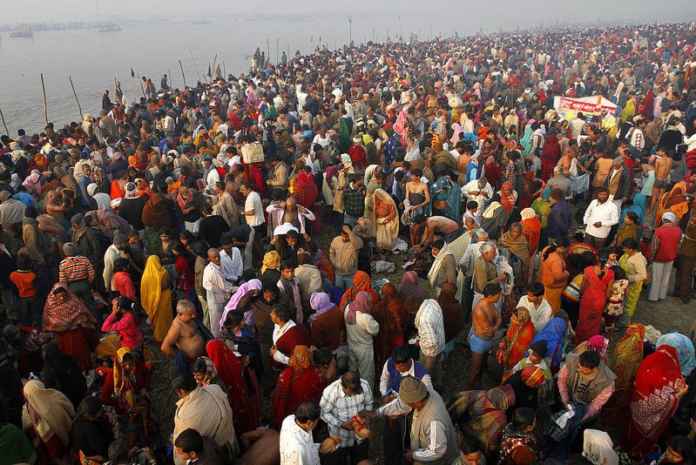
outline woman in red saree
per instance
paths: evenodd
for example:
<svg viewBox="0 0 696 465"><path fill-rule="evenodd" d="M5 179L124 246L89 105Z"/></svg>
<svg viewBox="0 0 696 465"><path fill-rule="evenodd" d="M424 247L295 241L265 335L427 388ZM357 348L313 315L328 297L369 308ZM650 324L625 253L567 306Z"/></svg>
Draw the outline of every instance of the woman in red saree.
<svg viewBox="0 0 696 465"><path fill-rule="evenodd" d="M677 351L671 346L664 344L657 347L656 351L644 359L640 366L636 375L630 406L630 421L627 442L631 455L637 457L641 457L652 450L666 429L679 404L680 400L687 391L688 387L682 375Z"/></svg>
<svg viewBox="0 0 696 465"><path fill-rule="evenodd" d="M312 208L318 197L319 193L315 180L310 168L304 166L295 177L294 196L299 204L308 209Z"/></svg>
<svg viewBox="0 0 696 465"><path fill-rule="evenodd" d="M381 290L382 298L377 306L374 307L373 316L379 324L380 330L375 339L376 367L379 367L388 358L395 348L405 345L404 329L405 313L404 307L400 298L394 285L390 283L386 283Z"/></svg>
<svg viewBox="0 0 696 465"><path fill-rule="evenodd" d="M521 222L523 234L527 239L529 251L531 255L535 254L539 245L542 226L541 222L535 211L531 208L526 208L521 211Z"/></svg>
<svg viewBox="0 0 696 465"><path fill-rule="evenodd" d="M374 307L379 300L379 296L376 291L372 287L371 277L365 271L357 271L352 279L353 286L344 292L339 304L339 308L344 309L346 305L350 303L354 300L358 293L363 291L369 293L371 300L370 304Z"/></svg>
<svg viewBox="0 0 696 465"><path fill-rule="evenodd" d="M228 396L234 415L235 430L240 434L256 429L260 420L260 400L258 386L253 370L244 367L241 359L221 339L215 339L207 342L206 349L208 356L212 361L217 371L218 377L228 387Z"/></svg>
<svg viewBox="0 0 696 465"><path fill-rule="evenodd" d="M606 304L609 289L610 289L614 279L613 271L609 268L602 268L596 260L594 265L585 268L584 273L583 287L581 293L578 325L576 329L575 344L580 344L591 337L600 333L604 311Z"/></svg>
<svg viewBox="0 0 696 465"><path fill-rule="evenodd" d="M548 181L553 175L553 171L561 156L561 148L557 137L554 131L551 131L546 135L541 155L541 177L543 181Z"/></svg>
<svg viewBox="0 0 696 465"><path fill-rule="evenodd" d="M519 307L511 318L510 325L506 333L505 337L499 344L497 355L498 363L504 368L503 379L506 379L512 369L525 355L535 335L535 329L530 317L529 312L525 307Z"/></svg>
<svg viewBox="0 0 696 465"><path fill-rule="evenodd" d="M274 426L278 429L287 415L293 414L298 406L305 402L317 403L321 397L324 385L321 381L319 371L311 363L311 353L308 347L303 345L297 345L294 350L289 360L289 366L282 371L277 380L272 399Z"/></svg>
<svg viewBox="0 0 696 465"><path fill-rule="evenodd" d="M57 283L47 297L43 313L43 330L56 334L60 351L74 358L83 370L88 370L92 365L91 355L96 343L95 333L96 327L96 320L81 300L76 296L62 283Z"/></svg>

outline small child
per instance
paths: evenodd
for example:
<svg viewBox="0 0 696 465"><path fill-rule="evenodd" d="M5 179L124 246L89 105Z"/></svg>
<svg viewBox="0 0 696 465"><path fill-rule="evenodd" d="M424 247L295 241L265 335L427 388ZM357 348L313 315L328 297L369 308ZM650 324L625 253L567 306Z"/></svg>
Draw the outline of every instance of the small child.
<svg viewBox="0 0 696 465"><path fill-rule="evenodd" d="M614 281L611 288L605 312L605 324L607 332L613 331L618 320L624 312L624 304L626 293L629 283L625 273L619 266L613 266L612 270L614 274Z"/></svg>
<svg viewBox="0 0 696 465"><path fill-rule="evenodd" d="M26 326L40 326L41 322L41 311L40 306L36 302L36 296L37 292L36 285L37 274L31 270L31 260L27 255L20 252L17 258L17 270L11 272L9 278L17 289L20 302L18 309L19 314L16 313L7 315L11 320L15 320Z"/></svg>

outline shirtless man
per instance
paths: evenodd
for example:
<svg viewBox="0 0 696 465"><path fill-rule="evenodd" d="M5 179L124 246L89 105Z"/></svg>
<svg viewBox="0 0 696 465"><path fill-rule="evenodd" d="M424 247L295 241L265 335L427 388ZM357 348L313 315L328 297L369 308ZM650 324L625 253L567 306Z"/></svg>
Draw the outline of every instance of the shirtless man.
<svg viewBox="0 0 696 465"><path fill-rule="evenodd" d="M496 303L500 300L502 291L499 283L488 283L483 290L483 297L473 309L472 318L472 327L469 333L468 339L472 355L469 371L468 389L474 389L478 383L483 362L486 358L489 351L494 345L494 337L501 324L501 319L496 307Z"/></svg>
<svg viewBox="0 0 696 465"><path fill-rule="evenodd" d="M443 238L458 231L461 228L457 222L447 217L441 216L435 216L427 217L419 216L414 221L414 225L410 228L411 242L417 251L430 246L437 236Z"/></svg>
<svg viewBox="0 0 696 465"><path fill-rule="evenodd" d="M422 172L418 169L411 170L411 179L406 183L405 190L405 198L409 201L410 205L409 207L417 212L421 209L425 208L431 201L428 185L421 180ZM425 199L418 203L414 203L414 196L421 196Z"/></svg>
<svg viewBox="0 0 696 465"><path fill-rule="evenodd" d="M189 366L196 358L205 354L205 345L204 340L199 331L195 321L196 315L196 311L193 303L188 300L184 299L177 302L177 316L173 321L161 345L161 349L164 354L170 357L174 357L177 370L182 374L189 374Z"/></svg>
<svg viewBox="0 0 696 465"><path fill-rule="evenodd" d="M658 201L664 192L668 184L670 174L673 161L664 148L658 148L656 152L656 157L654 165L655 167L655 180L651 198L650 211L653 211Z"/></svg>

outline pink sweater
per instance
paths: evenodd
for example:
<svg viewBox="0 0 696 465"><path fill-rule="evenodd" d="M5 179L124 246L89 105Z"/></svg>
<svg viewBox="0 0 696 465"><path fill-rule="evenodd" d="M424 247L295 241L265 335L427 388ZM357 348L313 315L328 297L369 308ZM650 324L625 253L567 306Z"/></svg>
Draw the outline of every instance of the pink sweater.
<svg viewBox="0 0 696 465"><path fill-rule="evenodd" d="M121 341L121 345L130 349L133 349L139 346L143 340L143 336L132 313L126 311L117 322L115 319L115 314L111 313L102 324L101 331L104 332L118 332Z"/></svg>

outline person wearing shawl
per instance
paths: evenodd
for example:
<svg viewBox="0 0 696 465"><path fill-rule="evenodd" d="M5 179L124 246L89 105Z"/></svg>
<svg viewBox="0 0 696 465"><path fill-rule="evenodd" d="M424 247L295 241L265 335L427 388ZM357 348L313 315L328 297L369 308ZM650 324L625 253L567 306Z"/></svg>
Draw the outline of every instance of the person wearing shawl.
<svg viewBox="0 0 696 465"><path fill-rule="evenodd" d="M398 293L404 306L404 312L409 321L416 314L427 294L425 289L421 284L418 275L415 271L407 271L402 277L401 281L398 288Z"/></svg>
<svg viewBox="0 0 696 465"><path fill-rule="evenodd" d="M217 379L224 385L234 416L235 429L241 434L253 430L258 426L260 419L260 401L258 381L252 369L244 364L243 360L222 339L215 339L208 342L206 346L206 352L216 374Z"/></svg>
<svg viewBox="0 0 696 465"><path fill-rule="evenodd" d="M308 347L303 345L298 345L294 349L289 361L289 366L282 371L278 377L272 397L273 423L275 427L279 428L286 416L291 415L301 403L307 402L318 403L321 397L324 387L318 371L312 364L312 354Z"/></svg>
<svg viewBox="0 0 696 465"><path fill-rule="evenodd" d="M493 452L498 446L504 428L507 423L506 411L515 404L515 396L513 388L508 384L485 391L481 390L472 390L459 393L448 409L456 422L465 434L476 438L481 444L487 453Z"/></svg>
<svg viewBox="0 0 696 465"><path fill-rule="evenodd" d="M521 223L513 223L508 230L502 235L500 243L502 247L506 248L510 252L511 264L515 272L516 279L522 287L526 287L530 274L531 256L530 247L527 238L523 233L523 228Z"/></svg>
<svg viewBox="0 0 696 465"><path fill-rule="evenodd" d="M297 198L297 203L307 209L311 209L319 196L319 191L310 167L303 167L295 178L294 190L293 195Z"/></svg>
<svg viewBox="0 0 696 465"><path fill-rule="evenodd" d="M569 273L566 267L565 255L567 248L567 239L556 245L547 246L542 252L541 256L542 266L540 277L545 289L544 296L556 314L560 311L561 298L563 291L567 285Z"/></svg>
<svg viewBox="0 0 696 465"><path fill-rule="evenodd" d="M438 215L445 216L456 221L460 220L461 198L461 188L456 182L452 180L448 172L443 172L438 176L431 188L433 215Z"/></svg>
<svg viewBox="0 0 696 465"><path fill-rule="evenodd" d="M379 300L379 296L376 291L372 287L372 282L370 277L365 271L357 271L354 275L352 281L353 286L346 290L342 296L339 304L339 308L344 309L348 304L354 300L358 293L363 291L368 293L372 305L375 305Z"/></svg>
<svg viewBox="0 0 696 465"><path fill-rule="evenodd" d="M392 283L385 283L381 290L381 299L375 312L380 326L380 331L378 341L382 347L377 351L380 355L388 357L392 353L395 348L403 346L406 342L405 333L406 316L403 301L396 288Z"/></svg>
<svg viewBox="0 0 696 465"><path fill-rule="evenodd" d="M657 348L655 352L645 358L641 363L636 374L630 405L630 419L627 446L634 457L642 457L653 450L657 442L668 427L670 419L676 411L681 398L689 391L683 375L684 370L681 364L678 351L671 342L678 339L672 339L677 333L660 337L657 342ZM691 355L693 362L693 345Z"/></svg>
<svg viewBox="0 0 696 465"><path fill-rule="evenodd" d="M350 370L359 372L361 378L368 382L369 386L374 386L375 378L375 368L374 345L373 339L380 331L379 324L372 315L372 307L377 301L372 302L369 292L361 291L356 294L355 298L344 307L344 317L346 325L346 333L348 345L350 352Z"/></svg>
<svg viewBox="0 0 696 465"><path fill-rule="evenodd" d="M93 347L92 343L97 322L92 314L80 299L76 296L62 283L56 283L47 297L43 312L43 331L55 333L58 339L60 351L74 358L84 371L92 366L91 355Z"/></svg>
<svg viewBox="0 0 696 465"><path fill-rule="evenodd" d="M246 296L250 295L254 292L258 294L262 289L262 282L257 279L253 279L240 285L238 289L233 293L225 308L219 323L220 330L222 331L229 313L238 310L243 311L240 307L240 303ZM249 327L254 327L253 316L253 312L245 312L244 317L245 322Z"/></svg>
<svg viewBox="0 0 696 465"><path fill-rule="evenodd" d="M502 229L506 224L508 217L500 202L496 201L492 201L482 213L480 224L481 228L486 231L490 239L494 240L499 238Z"/></svg>
<svg viewBox="0 0 696 465"><path fill-rule="evenodd" d="M550 361L549 365L552 370L557 370L560 365L564 347L567 328L567 322L562 318L557 316L552 318L541 331L535 334L532 345L542 341L546 342L546 358Z"/></svg>
<svg viewBox="0 0 696 465"><path fill-rule="evenodd" d="M504 337L499 344L497 355L498 363L504 368L503 379L506 379L511 371L525 355L531 343L534 338L535 332L534 326L529 315L529 311L524 307L518 307L511 318L509 326Z"/></svg>
<svg viewBox="0 0 696 465"><path fill-rule="evenodd" d="M609 359L609 364L612 371L616 374L614 395L607 406L607 410L608 418L621 418L629 405L631 398L635 377L644 355L644 342L646 330L645 326L638 324L631 324L627 328L624 334L617 343Z"/></svg>
<svg viewBox="0 0 696 465"><path fill-rule="evenodd" d="M316 347L335 351L341 344L345 330L345 325L343 313L340 308L330 301L330 296L324 292L315 292L310 297L310 307L314 312L310 317L309 322L312 344Z"/></svg>
<svg viewBox="0 0 696 465"><path fill-rule="evenodd" d="M614 273L609 267L601 267L596 261L594 265L586 267L584 271L584 277L581 292L579 318L577 327L575 329L575 343L579 344L593 336L598 335L600 331L607 300L608 292L614 280Z"/></svg>
<svg viewBox="0 0 696 465"><path fill-rule="evenodd" d="M70 441L70 433L75 416L75 410L73 404L60 391L46 388L42 382L37 380L30 380L23 386L23 393L26 401L22 412L23 424L38 440L38 447L39 463L62 463L68 457Z"/></svg>
<svg viewBox="0 0 696 465"><path fill-rule="evenodd" d="M152 327L154 340L160 342L164 339L171 324L173 319L172 304L172 293L169 281L169 275L165 268L161 265L159 256L155 255L150 255L147 260L141 280L140 297L141 295L141 305L147 314L149 322Z"/></svg>
<svg viewBox="0 0 696 465"><path fill-rule="evenodd" d="M509 218L513 211L517 202L518 197L518 193L514 189L512 182L509 181L502 184L500 190L498 194L500 201L500 203L507 217Z"/></svg>
<svg viewBox="0 0 696 465"><path fill-rule="evenodd" d="M269 277L272 272L276 276L273 280L277 281L280 277L280 273L281 257L279 253L275 250L271 250L264 255L261 270L261 276L264 277L269 271ZM271 281L272 277L267 280Z"/></svg>
<svg viewBox="0 0 696 465"><path fill-rule="evenodd" d="M457 266L454 254L449 250L449 246L441 238L433 242L431 252L434 259L433 263L428 273L427 277L436 298L439 294L442 286L447 283L456 285L457 279Z"/></svg>
<svg viewBox="0 0 696 465"><path fill-rule="evenodd" d="M667 212L671 212L675 214L678 220L681 220L685 214L689 211L689 200L686 195L687 191L687 183L684 181L680 181L674 185L670 191L663 194L660 198L657 207L655 218L662 218L662 215Z"/></svg>
<svg viewBox="0 0 696 465"><path fill-rule="evenodd" d="M397 206L393 198L384 190L378 187L375 191L372 197L374 204L372 211L373 217L371 220L375 227L377 247L384 250L391 250L398 235L399 231L399 219Z"/></svg>
<svg viewBox="0 0 696 465"><path fill-rule="evenodd" d="M223 390L216 383L198 387L191 376L175 378L172 382L173 387L179 399L176 403L176 409L174 417L173 439L177 438L182 431L191 428L196 430L199 434L212 440L219 448L224 449L234 457L238 448L237 440L234 425L234 415L227 396ZM175 455L175 465L182 465L186 463Z"/></svg>
<svg viewBox="0 0 696 465"><path fill-rule="evenodd" d="M529 251L532 256L537 252L539 246L542 226L540 220L535 211L531 208L525 208L520 212L521 218L522 232L527 240Z"/></svg>

